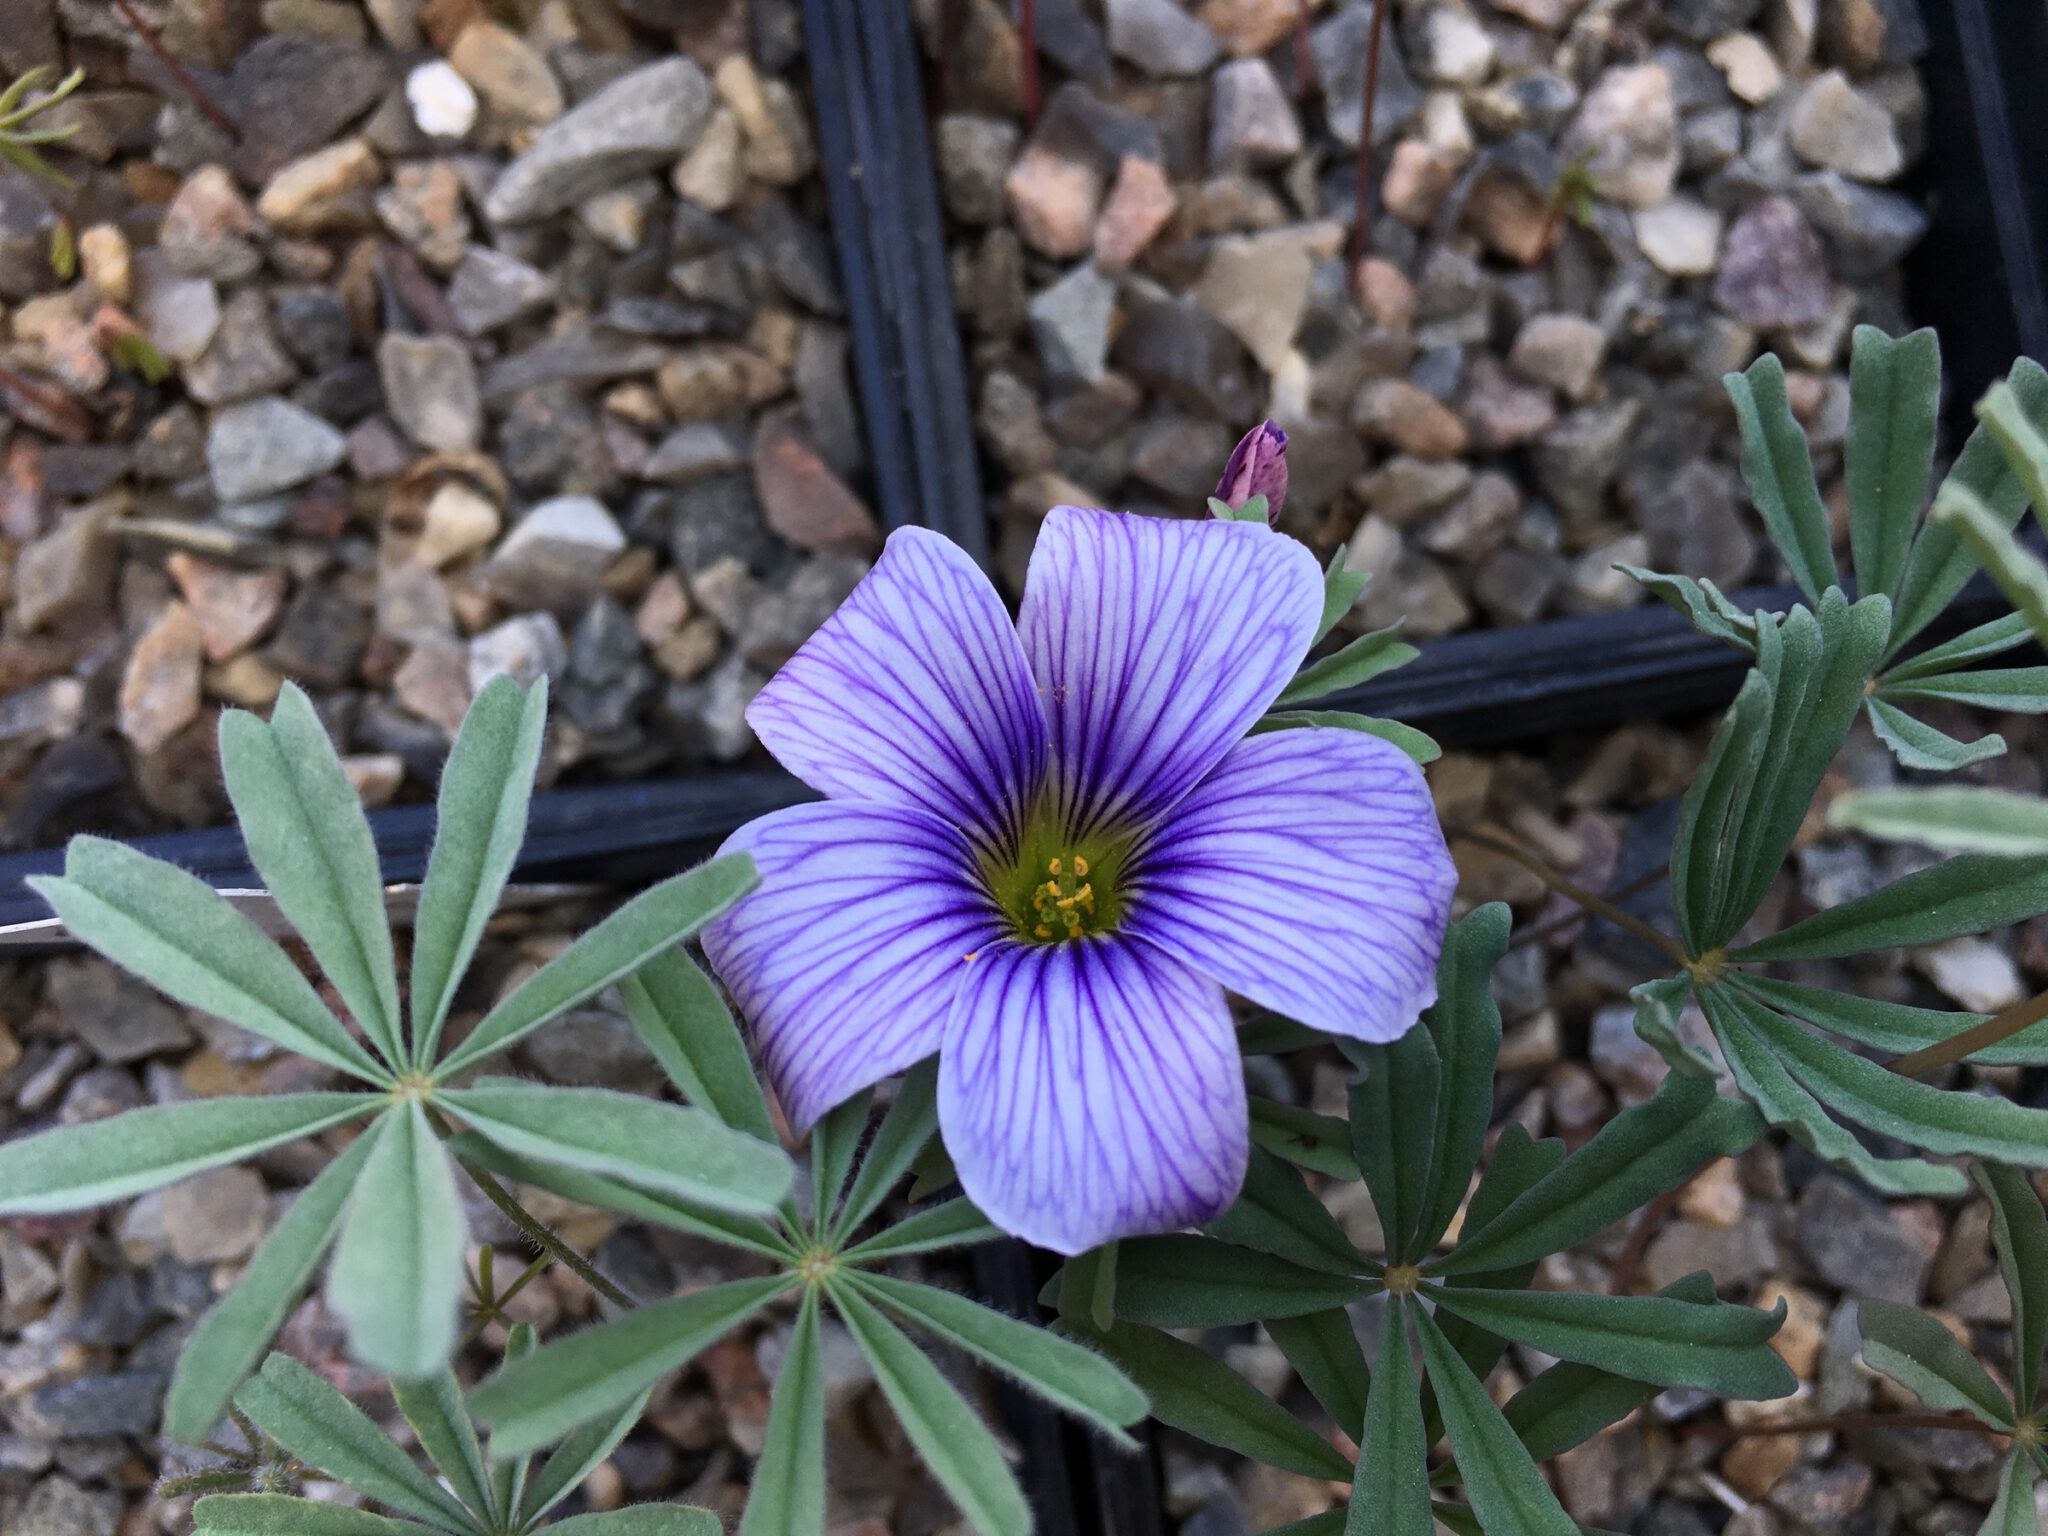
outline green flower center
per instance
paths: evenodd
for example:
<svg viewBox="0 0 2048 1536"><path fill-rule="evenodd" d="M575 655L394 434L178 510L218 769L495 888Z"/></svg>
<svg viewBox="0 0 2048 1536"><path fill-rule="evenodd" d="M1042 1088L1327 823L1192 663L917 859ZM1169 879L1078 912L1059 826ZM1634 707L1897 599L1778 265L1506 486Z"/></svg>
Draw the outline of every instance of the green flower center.
<svg viewBox="0 0 2048 1536"><path fill-rule="evenodd" d="M1121 880L1129 864L1130 838L1098 835L1075 840L1055 826L1036 821L1027 830L1015 860L992 861L983 867L990 891L1022 941L1050 944L1113 930L1126 907Z"/></svg>

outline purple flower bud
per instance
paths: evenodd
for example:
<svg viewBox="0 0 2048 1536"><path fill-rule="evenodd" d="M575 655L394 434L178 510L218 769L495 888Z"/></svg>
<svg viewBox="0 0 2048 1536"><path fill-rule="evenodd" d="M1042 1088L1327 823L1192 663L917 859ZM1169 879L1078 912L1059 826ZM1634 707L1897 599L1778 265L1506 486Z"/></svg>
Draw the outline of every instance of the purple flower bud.
<svg viewBox="0 0 2048 1536"><path fill-rule="evenodd" d="M1216 498L1236 509L1260 494L1267 498L1266 514L1269 524L1276 524L1288 490L1287 446L1288 435L1269 419L1244 436L1231 453L1216 491Z"/></svg>

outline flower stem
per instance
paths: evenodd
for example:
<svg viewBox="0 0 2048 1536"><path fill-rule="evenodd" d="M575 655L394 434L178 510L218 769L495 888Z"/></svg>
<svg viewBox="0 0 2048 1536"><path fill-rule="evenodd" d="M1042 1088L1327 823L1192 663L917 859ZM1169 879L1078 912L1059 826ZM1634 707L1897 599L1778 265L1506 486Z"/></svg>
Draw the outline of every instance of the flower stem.
<svg viewBox="0 0 2048 1536"><path fill-rule="evenodd" d="M604 1299L622 1308L631 1308L635 1303L630 1296L596 1269L592 1264L524 1208L512 1194L489 1171L466 1159L457 1160L495 1208L507 1217L536 1246L572 1271Z"/></svg>
<svg viewBox="0 0 2048 1536"><path fill-rule="evenodd" d="M168 71L198 109L235 144L241 142L241 134L237 124L207 93L187 68L173 54L136 10L130 0L114 0L115 7L141 38L148 49Z"/></svg>
<svg viewBox="0 0 2048 1536"><path fill-rule="evenodd" d="M2048 992L2044 992L1948 1039L1898 1058L1888 1064L1891 1071L1904 1076L1921 1076L2004 1041L2048 1017Z"/></svg>
<svg viewBox="0 0 2048 1536"><path fill-rule="evenodd" d="M1616 906L1605 898L1580 886L1531 851L1511 839L1478 830L1466 830L1460 834L1521 864L1543 881L1545 885L1595 915L1651 945L1682 966L1690 959L1674 939Z"/></svg>
<svg viewBox="0 0 2048 1536"><path fill-rule="evenodd" d="M1379 82L1383 40L1391 0L1375 0L1371 22L1362 95L1362 118L1356 168L1354 223L1351 242L1351 260L1355 285L1357 266L1363 262L1370 249L1370 228L1375 205L1373 124Z"/></svg>

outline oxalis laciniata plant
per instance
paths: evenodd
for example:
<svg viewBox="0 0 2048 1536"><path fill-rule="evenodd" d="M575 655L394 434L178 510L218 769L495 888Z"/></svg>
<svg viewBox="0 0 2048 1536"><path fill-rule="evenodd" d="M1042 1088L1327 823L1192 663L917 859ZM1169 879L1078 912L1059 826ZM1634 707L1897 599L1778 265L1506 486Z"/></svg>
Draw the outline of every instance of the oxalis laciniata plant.
<svg viewBox="0 0 2048 1536"><path fill-rule="evenodd" d="M1794 985L1778 966L1941 940L2048 912L2048 834L2034 802L1945 787L1846 797L1836 818L1964 851L1871 895L1762 933L1757 915L1845 737L1864 717L1913 773L1965 768L2003 743L1956 741L1918 718L1921 700L2048 708L2048 669L1977 666L2048 629L2048 579L2011 537L2028 502L2048 500L2048 374L2022 363L1922 515L1933 466L1938 365L1932 337L1857 333L1846 466L1855 598L1836 571L1823 503L1774 358L1731 378L1753 496L1805 599L1782 613L1744 611L1704 581L1640 574L1754 664L1685 799L1671 859L1672 932L1579 888L1505 833L1467 827L1670 961L1637 990L1639 1027L1672 1065L1661 1088L1577 1149L1491 1126L1500 1023L1488 979L1511 939L1505 906L1452 915L1454 873L1421 774L1435 746L1401 725L1315 705L1415 654L1392 629L1326 645L1363 584L1272 528L1286 489L1286 435L1268 423L1244 439L1204 520L1155 520L1063 507L1045 519L1015 623L979 570L942 538L899 531L866 581L758 698L749 717L764 745L823 798L745 827L718 859L634 899L443 1048L452 993L513 862L542 729L542 698L499 682L481 695L451 755L403 1010L366 826L307 700L288 691L269 724L230 715L222 731L228 782L255 861L346 1013L330 1012L284 953L188 876L89 838L43 891L78 936L172 993L313 1058L360 1090L150 1108L0 1147L0 1211L52 1211L100 1203L310 1133L341 1148L195 1335L173 1387L166 1429L214 1456L184 1481L204 1533L378 1536L409 1530L520 1536L542 1524L636 1421L652 1390L722 1336L771 1313L791 1322L741 1536L818 1536L826 1522L824 1318L839 1319L925 1462L976 1531L1022 1536L1032 1519L1000 1442L906 1328L1006 1374L1116 1442L1144 1417L1352 1493L1292 1536L1577 1533L1540 1468L1669 1387L1768 1401L1796 1386L1771 1343L1783 1317L1729 1301L1705 1273L1644 1296L1537 1289L1540 1263L1653 1214L1702 1167L1780 1129L1884 1192L1987 1198L2014 1308L2012 1357L1988 1370L1936 1318L1866 1303L1865 1357L1955 1424L2011 1447L1987 1532L2029 1532L2043 1462L2048 1223L2028 1170L2048 1165L2048 1115L1967 1083L1968 1064L2048 1064L2047 1003L1989 1020ZM542 1344L522 1328L466 1402L455 1375L504 1303L485 1251L465 1341L457 1177L473 1178L534 1246L532 1266L571 1266L604 1300L601 1322ZM561 1009L611 984L683 1103L471 1078ZM629 1296L524 1210L529 1187L729 1245L750 1276L672 1298ZM303 1367L263 1351L332 1243L327 1292L363 1360L386 1371L435 1478ZM1009 1232L1064 1255L1044 1330L891 1268ZM1247 1093L1246 1056L1336 1049L1355 1066L1346 1115L1324 1116ZM1190 1330L1263 1326L1320 1410L1311 1423L1231 1371ZM2015 595L2020 615L1930 649L1922 637L1981 562ZM587 1536L709 1532L703 1512L656 1505L562 1522ZM1327 1181L1363 1180L1383 1237L1361 1251L1318 1197ZM1557 1361L1500 1404L1486 1383L1513 1344ZM296 1497L312 1477L347 1483L366 1511ZM776 1104L809 1156L798 1180L778 1147ZM716 982L680 945L700 933Z"/></svg>

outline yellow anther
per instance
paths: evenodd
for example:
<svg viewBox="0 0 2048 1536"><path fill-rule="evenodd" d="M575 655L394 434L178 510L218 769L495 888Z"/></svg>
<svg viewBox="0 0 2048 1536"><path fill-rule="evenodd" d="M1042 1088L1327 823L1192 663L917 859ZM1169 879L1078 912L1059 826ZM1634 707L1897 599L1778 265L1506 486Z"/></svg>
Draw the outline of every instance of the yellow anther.
<svg viewBox="0 0 2048 1536"><path fill-rule="evenodd" d="M1089 874L1089 863L1085 857L1076 855L1074 862L1074 871L1077 877L1086 878Z"/></svg>
<svg viewBox="0 0 2048 1536"><path fill-rule="evenodd" d="M1049 861L1048 868L1049 873L1055 877L1059 876L1062 871L1062 861L1058 856Z"/></svg>

